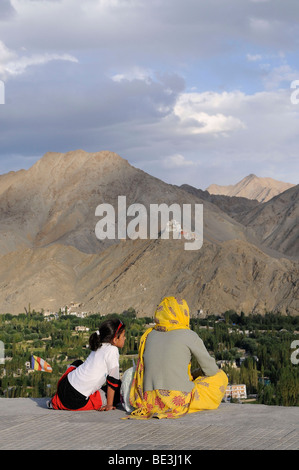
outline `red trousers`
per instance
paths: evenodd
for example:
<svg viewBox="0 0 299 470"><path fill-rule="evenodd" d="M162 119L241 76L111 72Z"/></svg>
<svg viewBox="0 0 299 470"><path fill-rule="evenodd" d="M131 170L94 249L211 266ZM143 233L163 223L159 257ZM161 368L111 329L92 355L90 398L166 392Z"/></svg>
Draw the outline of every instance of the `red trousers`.
<svg viewBox="0 0 299 470"><path fill-rule="evenodd" d="M89 398L85 406L81 408L74 410L70 411L98 410L103 406L100 392L97 390L96 392L89 396ZM57 391L56 393L52 399L51 398L53 408L57 410L70 410L64 406L59 398ZM75 369L75 367L71 365L59 380L58 384L59 386L60 381L68 375L71 371Z"/></svg>

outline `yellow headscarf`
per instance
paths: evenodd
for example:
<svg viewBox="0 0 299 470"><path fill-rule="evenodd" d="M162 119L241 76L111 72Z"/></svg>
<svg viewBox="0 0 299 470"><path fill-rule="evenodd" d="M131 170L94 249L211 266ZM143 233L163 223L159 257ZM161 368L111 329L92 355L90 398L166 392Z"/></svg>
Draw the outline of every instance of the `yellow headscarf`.
<svg viewBox="0 0 299 470"><path fill-rule="evenodd" d="M175 297L165 297L156 309L154 317L155 322L155 326L146 330L140 340L138 360L130 392L130 403L136 410L131 413L141 415L146 412L143 409L143 385L144 367L143 356L146 340L149 333L154 329L160 331L168 331L180 329L189 329L189 308L186 301ZM189 368L189 376L190 374L190 366Z"/></svg>
<svg viewBox="0 0 299 470"><path fill-rule="evenodd" d="M189 308L186 301L175 297L165 297L156 309L154 319L156 324L154 329L161 331L168 331L178 329L189 329Z"/></svg>

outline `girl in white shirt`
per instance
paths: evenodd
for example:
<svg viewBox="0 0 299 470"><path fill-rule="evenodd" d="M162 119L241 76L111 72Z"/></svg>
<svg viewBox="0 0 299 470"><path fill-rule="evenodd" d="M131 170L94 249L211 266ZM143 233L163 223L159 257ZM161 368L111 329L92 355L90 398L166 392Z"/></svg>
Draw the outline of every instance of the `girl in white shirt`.
<svg viewBox="0 0 299 470"><path fill-rule="evenodd" d="M119 319L113 319L103 322L98 330L90 336L89 341L91 352L85 361L75 361L67 370L58 383L57 392L51 400L48 406L55 409L80 410L95 410L106 411L115 409L115 404L119 403L119 392L121 383L119 377L119 348L123 348L125 341L125 326Z"/></svg>

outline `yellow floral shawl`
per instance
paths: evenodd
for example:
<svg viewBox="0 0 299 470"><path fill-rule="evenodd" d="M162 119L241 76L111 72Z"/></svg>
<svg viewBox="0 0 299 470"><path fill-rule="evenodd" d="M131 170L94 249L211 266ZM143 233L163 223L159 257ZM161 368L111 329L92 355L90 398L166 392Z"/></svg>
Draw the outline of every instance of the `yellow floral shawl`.
<svg viewBox="0 0 299 470"><path fill-rule="evenodd" d="M144 367L143 356L146 340L148 335L153 329L161 331L169 331L179 329L189 329L189 308L186 301L175 297L165 297L156 309L154 319L156 324L155 327L147 329L141 338L139 348L139 355L135 372L130 392L130 404L136 409L131 413L130 417L141 418L149 417L148 408L146 401L148 394L143 392L143 379ZM189 371L190 381L192 378L190 372L190 364L189 366ZM154 413L150 413L151 416Z"/></svg>

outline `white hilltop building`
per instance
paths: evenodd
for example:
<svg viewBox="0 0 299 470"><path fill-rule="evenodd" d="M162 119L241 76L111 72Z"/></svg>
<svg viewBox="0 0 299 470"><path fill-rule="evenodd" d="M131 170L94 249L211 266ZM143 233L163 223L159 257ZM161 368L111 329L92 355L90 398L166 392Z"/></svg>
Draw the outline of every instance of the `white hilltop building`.
<svg viewBox="0 0 299 470"><path fill-rule="evenodd" d="M174 219L168 221L166 225L164 230L162 230L162 234L166 232L167 233L172 233L176 234L176 238L179 239L183 237L188 240L195 240L196 238L196 233L194 232L187 231L182 229L181 224Z"/></svg>

